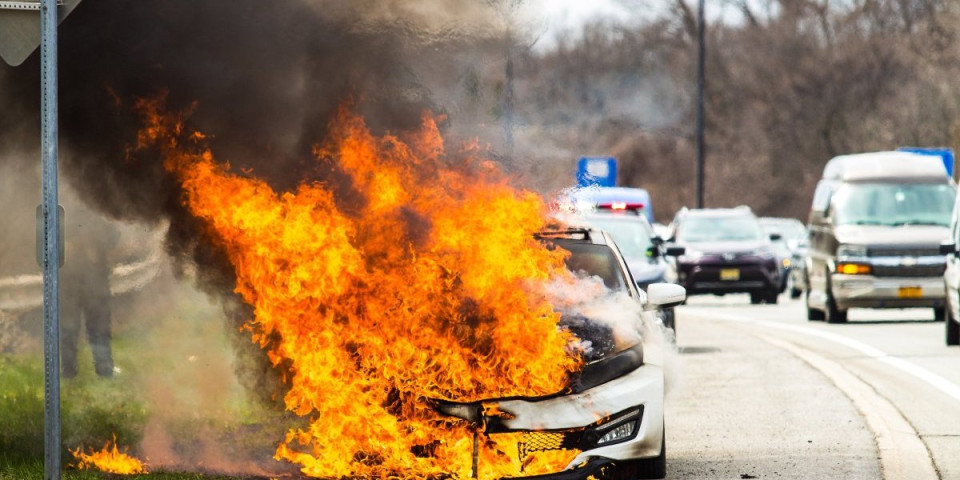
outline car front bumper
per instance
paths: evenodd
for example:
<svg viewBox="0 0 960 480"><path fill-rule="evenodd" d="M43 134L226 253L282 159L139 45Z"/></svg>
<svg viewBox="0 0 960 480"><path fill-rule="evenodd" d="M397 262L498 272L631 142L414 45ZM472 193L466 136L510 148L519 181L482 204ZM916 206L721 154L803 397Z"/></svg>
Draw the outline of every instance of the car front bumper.
<svg viewBox="0 0 960 480"><path fill-rule="evenodd" d="M660 454L663 434L663 420L664 374L661 366L647 363L626 375L579 393L538 400L512 399L485 403L486 405L495 404L497 408L513 417L500 422L506 431L521 431L533 433L544 431L560 431L583 432L586 436L590 431L603 430L609 424L615 424L624 412L640 410L640 417L633 436L626 440L606 445L600 445L584 450L574 458L566 468L568 470L596 458L615 460L631 460L656 457Z"/></svg>
<svg viewBox="0 0 960 480"><path fill-rule="evenodd" d="M892 308L937 307L944 305L945 297L943 277L878 277L870 275L856 275L832 274L831 279L832 294L839 309L844 310L850 308Z"/></svg>
<svg viewBox="0 0 960 480"><path fill-rule="evenodd" d="M771 260L767 262L750 264L694 263L680 264L679 283L686 288L688 294L760 293L780 290L781 284L780 269L776 262ZM724 279L724 271L736 270L736 279Z"/></svg>

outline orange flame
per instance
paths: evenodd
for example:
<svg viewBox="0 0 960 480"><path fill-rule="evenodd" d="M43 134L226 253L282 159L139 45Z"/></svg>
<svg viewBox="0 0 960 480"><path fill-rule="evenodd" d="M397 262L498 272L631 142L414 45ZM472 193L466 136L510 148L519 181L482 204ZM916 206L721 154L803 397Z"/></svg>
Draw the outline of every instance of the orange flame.
<svg viewBox="0 0 960 480"><path fill-rule="evenodd" d="M74 450L70 450L71 453L78 462L76 466L79 469L90 469L94 468L109 473L129 475L134 474L148 473L145 465L138 459L118 450L116 442L116 437L114 434L112 442L108 440L101 451L95 452L91 450L90 454L83 453L80 448Z"/></svg>
<svg viewBox="0 0 960 480"><path fill-rule="evenodd" d="M423 478L450 475L466 478L471 474L473 431L466 423L441 417L426 405L425 398L469 401L508 396L534 396L560 392L580 362L570 334L557 328L559 316L540 288L547 280L569 277L563 266L563 253L547 250L531 236L545 225L546 205L535 193L513 189L492 163L467 150L467 161L451 166L434 119L425 114L420 133L404 138L372 135L361 119L343 109L332 125L330 140L315 148L317 163L340 169L358 195L336 198L327 184L303 183L293 192L277 192L263 181L234 173L199 145L204 136L185 132L180 117L161 114L162 99L139 103L147 124L141 132L139 147L159 147L167 169L179 177L188 209L205 222L228 255L237 275L236 290L256 313L248 328L275 365L289 366L286 408L312 420L308 428L291 430L276 450L276 458L298 463L306 476ZM520 473L515 435L483 440L480 463L481 479ZM569 452L540 452L522 466L525 475L561 470L574 456Z"/></svg>

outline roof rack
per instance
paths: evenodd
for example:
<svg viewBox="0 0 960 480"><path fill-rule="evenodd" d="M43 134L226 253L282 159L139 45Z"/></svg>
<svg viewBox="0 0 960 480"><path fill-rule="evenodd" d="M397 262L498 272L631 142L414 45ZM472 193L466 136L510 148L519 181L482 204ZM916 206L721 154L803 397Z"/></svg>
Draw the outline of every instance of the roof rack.
<svg viewBox="0 0 960 480"><path fill-rule="evenodd" d="M542 230L534 234L534 237L538 239L544 239L567 236L578 235L582 235L584 240L592 241L592 233L595 232L591 229L579 227L568 227L570 228L565 228Z"/></svg>

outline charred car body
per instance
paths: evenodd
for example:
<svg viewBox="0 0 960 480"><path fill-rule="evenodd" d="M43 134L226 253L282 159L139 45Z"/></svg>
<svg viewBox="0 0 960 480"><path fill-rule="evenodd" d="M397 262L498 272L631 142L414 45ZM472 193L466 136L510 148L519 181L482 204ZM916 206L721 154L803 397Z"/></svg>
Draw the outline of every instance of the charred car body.
<svg viewBox="0 0 960 480"><path fill-rule="evenodd" d="M939 158L902 152L877 152L836 157L826 164L823 176L816 189L810 214L810 243L806 266L809 287L806 299L808 319L839 323L846 322L848 308L892 308L933 307L937 319L942 319L945 298L943 276L946 259L940 252L940 243L948 238L950 217L955 197L955 188Z"/></svg>
<svg viewBox="0 0 960 480"><path fill-rule="evenodd" d="M538 451L575 449L581 451L563 471L546 477L570 479L603 478L664 478L666 455L664 431L664 379L662 351L644 335L644 341L619 348L612 339L611 333L576 316L564 315L560 323L582 339L589 339L595 347L578 373L572 376L566 389L553 395L534 398L500 398L468 403L433 401L438 412L477 423L488 434L523 432L523 438L518 445L519 456ZM655 308L677 305L685 299L685 292L678 285L652 284L647 295L637 288L621 255L609 235L599 230L585 229L567 229L540 233L536 236L549 246L570 251L567 266L569 270L599 277L610 290L626 294L642 308L645 325L656 325L652 315Z"/></svg>

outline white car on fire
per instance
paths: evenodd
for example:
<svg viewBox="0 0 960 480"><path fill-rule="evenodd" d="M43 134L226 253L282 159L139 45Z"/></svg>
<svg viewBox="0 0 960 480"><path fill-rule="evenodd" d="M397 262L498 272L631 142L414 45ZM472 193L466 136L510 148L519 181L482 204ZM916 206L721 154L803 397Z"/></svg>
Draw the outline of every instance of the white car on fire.
<svg viewBox="0 0 960 480"><path fill-rule="evenodd" d="M568 229L539 232L536 237L551 248L559 248L571 252L566 264L569 270L601 279L609 290L629 296L642 320L635 323L644 329L636 344L616 345L609 330L576 315L562 318L561 326L570 330L580 339L589 340L593 347L583 366L562 392L542 397L490 399L471 403L437 402L435 408L442 413L477 423L488 434L523 432L517 449L522 460L529 453L547 450L576 450L580 451L562 472L537 476L568 480L593 478L607 479L664 478L666 470L666 451L664 429L664 377L665 330L655 314L657 309L679 305L686 297L684 288L674 284L651 284L646 293L637 288L624 260L610 236L602 231L590 229Z"/></svg>

